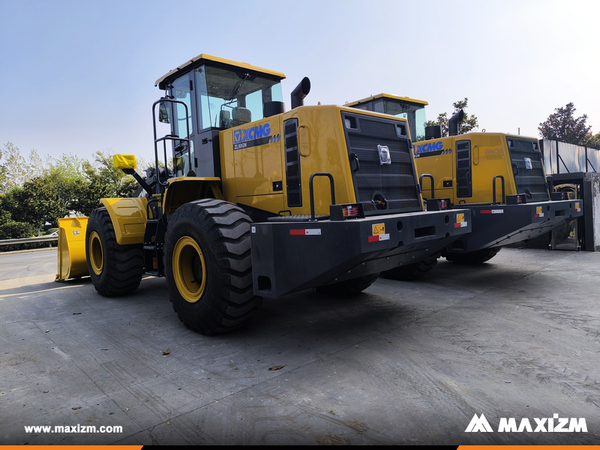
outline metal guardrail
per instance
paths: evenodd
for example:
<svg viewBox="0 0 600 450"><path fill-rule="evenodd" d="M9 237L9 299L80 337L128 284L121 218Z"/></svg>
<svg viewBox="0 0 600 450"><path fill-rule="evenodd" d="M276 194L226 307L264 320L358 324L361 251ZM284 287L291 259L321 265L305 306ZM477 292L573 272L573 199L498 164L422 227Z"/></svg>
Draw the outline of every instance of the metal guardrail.
<svg viewBox="0 0 600 450"><path fill-rule="evenodd" d="M19 246L27 244L37 244L48 243L48 246L52 246L54 243L58 244L58 235L52 236L45 236L30 238L16 239L0 240L0 248L4 247L13 246Z"/></svg>

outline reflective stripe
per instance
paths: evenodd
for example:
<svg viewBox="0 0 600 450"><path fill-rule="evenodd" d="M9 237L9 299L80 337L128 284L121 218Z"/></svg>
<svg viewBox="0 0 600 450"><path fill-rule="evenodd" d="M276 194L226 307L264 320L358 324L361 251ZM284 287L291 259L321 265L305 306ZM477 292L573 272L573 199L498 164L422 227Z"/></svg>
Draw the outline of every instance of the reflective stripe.
<svg viewBox="0 0 600 450"><path fill-rule="evenodd" d="M290 235L321 235L321 229L291 229L290 231Z"/></svg>

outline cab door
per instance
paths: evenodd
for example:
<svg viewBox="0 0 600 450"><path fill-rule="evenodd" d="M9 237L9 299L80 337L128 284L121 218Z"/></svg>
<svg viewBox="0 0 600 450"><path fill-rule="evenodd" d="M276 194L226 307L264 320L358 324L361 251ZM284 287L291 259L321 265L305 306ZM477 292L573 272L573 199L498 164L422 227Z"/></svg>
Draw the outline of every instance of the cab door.
<svg viewBox="0 0 600 450"><path fill-rule="evenodd" d="M195 126L193 118L195 109L195 104L192 93L193 89L193 83L188 75L185 75L174 81L171 92L177 101L185 103L185 106L180 103L175 103L173 108L174 118L172 126L172 133L182 139L190 139L191 150L189 153L184 141L173 140L173 159L172 168L176 176L189 176L195 168L194 142L195 138Z"/></svg>

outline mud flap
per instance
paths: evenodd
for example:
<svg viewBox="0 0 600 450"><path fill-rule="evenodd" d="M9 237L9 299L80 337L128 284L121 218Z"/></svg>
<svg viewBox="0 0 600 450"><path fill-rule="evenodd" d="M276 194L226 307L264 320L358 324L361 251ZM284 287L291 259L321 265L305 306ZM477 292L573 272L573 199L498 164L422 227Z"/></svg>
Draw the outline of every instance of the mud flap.
<svg viewBox="0 0 600 450"><path fill-rule="evenodd" d="M88 217L80 217L78 218L67 218L59 219L58 258L58 271L55 281L58 281L89 275L86 258L85 239Z"/></svg>

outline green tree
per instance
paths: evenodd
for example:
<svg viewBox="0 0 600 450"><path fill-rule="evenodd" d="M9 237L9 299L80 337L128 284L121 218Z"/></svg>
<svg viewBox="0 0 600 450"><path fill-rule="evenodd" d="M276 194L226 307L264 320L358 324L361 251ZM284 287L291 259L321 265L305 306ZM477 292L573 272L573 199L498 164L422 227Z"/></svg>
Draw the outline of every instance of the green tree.
<svg viewBox="0 0 600 450"><path fill-rule="evenodd" d="M84 176L86 181L79 189L77 199L73 206L76 211L88 216L93 210L101 206L101 198L122 197L130 197L134 196L139 187L138 183L130 176L125 174L120 170L114 168L112 160L112 156L99 151L95 153L94 165L86 161L83 165Z"/></svg>
<svg viewBox="0 0 600 450"><path fill-rule="evenodd" d="M84 172L83 167L87 160L78 157L71 154L63 154L60 159L54 160L50 167L55 171L62 173L66 177L70 179L76 179L84 177Z"/></svg>
<svg viewBox="0 0 600 450"><path fill-rule="evenodd" d="M36 231L34 227L28 223L16 222L12 217L12 212L18 210L18 205L14 197L14 192L22 188L15 188L5 195L0 193L0 239L13 239L31 237L35 235Z"/></svg>
<svg viewBox="0 0 600 450"><path fill-rule="evenodd" d="M7 176L6 173L6 168L4 164L2 164L4 149L0 149L0 194L6 192L6 180Z"/></svg>
<svg viewBox="0 0 600 450"><path fill-rule="evenodd" d="M540 135L543 139L550 139L572 144L596 148L600 148L600 133L594 136L591 132L591 126L587 126L587 115L585 114L576 118L575 113L576 109L572 102L567 104L564 108L556 108L555 113L551 114L545 122L541 123L538 128Z"/></svg>
<svg viewBox="0 0 600 450"><path fill-rule="evenodd" d="M3 173L8 174L8 178L2 186L6 194L0 196L0 226L10 224L8 233L15 233L25 227L14 225L14 221L40 229L47 221L56 227L58 219L74 213L88 215L101 204L100 199L107 197L132 197L140 187L133 178L114 168L112 162L112 156L96 151L93 163L72 155L65 155L47 164L33 149L28 159L22 157L17 147L9 142L0 152L0 157L5 158L0 169L6 169Z"/></svg>
<svg viewBox="0 0 600 450"><path fill-rule="evenodd" d="M35 151L32 151L28 160L23 163L28 173L35 176L29 177L19 186L13 186L5 196L5 203L11 215L11 219L15 221L30 224L39 230L47 221L56 227L58 219L67 216L73 210L72 206L77 194L77 190L85 181L82 172L81 166L85 160L69 155L64 155L47 166ZM41 167L33 167L37 164L41 164Z"/></svg>
<svg viewBox="0 0 600 450"><path fill-rule="evenodd" d="M22 187L13 189L10 193L15 200L19 207L11 212L12 218L17 221L29 223L39 229L47 222L57 227L58 219L69 215L74 209L79 190L86 182L81 166L87 161L71 155L64 155L59 159L54 161L38 175L23 183Z"/></svg>
<svg viewBox="0 0 600 450"><path fill-rule="evenodd" d="M17 146L9 141L0 152L0 193L5 193L15 187L22 186L25 182L42 175L49 165L49 157L43 158L39 155L35 149L31 149L28 159L24 157Z"/></svg>
<svg viewBox="0 0 600 450"><path fill-rule="evenodd" d="M6 209L5 203L4 201L5 195L1 194L0 195L0 226L1 226L7 223L12 220L12 217L10 211Z"/></svg>
<svg viewBox="0 0 600 450"><path fill-rule="evenodd" d="M19 208L12 212L12 216L15 220L31 224L39 229L47 222L57 227L58 219L67 216L73 208L73 204L79 185L83 182L83 178L69 178L62 172L52 168L43 175L26 182L21 189L15 189L14 196Z"/></svg>
<svg viewBox="0 0 600 450"><path fill-rule="evenodd" d="M42 158L34 148L30 152L28 157L25 161L26 181L36 177L42 176L50 166L50 156L43 157Z"/></svg>
<svg viewBox="0 0 600 450"><path fill-rule="evenodd" d="M447 113L440 113L435 121L427 121L426 126L440 125L442 130L442 136L447 137L449 133L449 119L455 114L461 110L464 110L464 119L458 126L458 134L462 134L476 130L479 126L477 116L467 114L466 109L468 105L468 97L453 103L454 110L450 118Z"/></svg>
<svg viewBox="0 0 600 450"><path fill-rule="evenodd" d="M4 147L2 154L2 165L1 163L2 176L0 188L0 192L5 193L15 187L21 186L27 180L27 171L25 158L21 154L19 148L9 141Z"/></svg>
<svg viewBox="0 0 600 450"><path fill-rule="evenodd" d="M26 223L16 222L11 220L1 225L0 226L0 239L13 239L26 238L33 237L36 233L36 229L31 225Z"/></svg>
<svg viewBox="0 0 600 450"><path fill-rule="evenodd" d="M590 137L587 146L596 149L600 149L600 133L595 134L597 135L591 135Z"/></svg>
<svg viewBox="0 0 600 450"><path fill-rule="evenodd" d="M17 197L19 197L19 192L23 189L19 187L15 187L9 191L5 194L0 194L0 200L1 198L0 207L4 211L9 213L8 220L15 220L15 215L19 215L18 214L19 207Z"/></svg>

